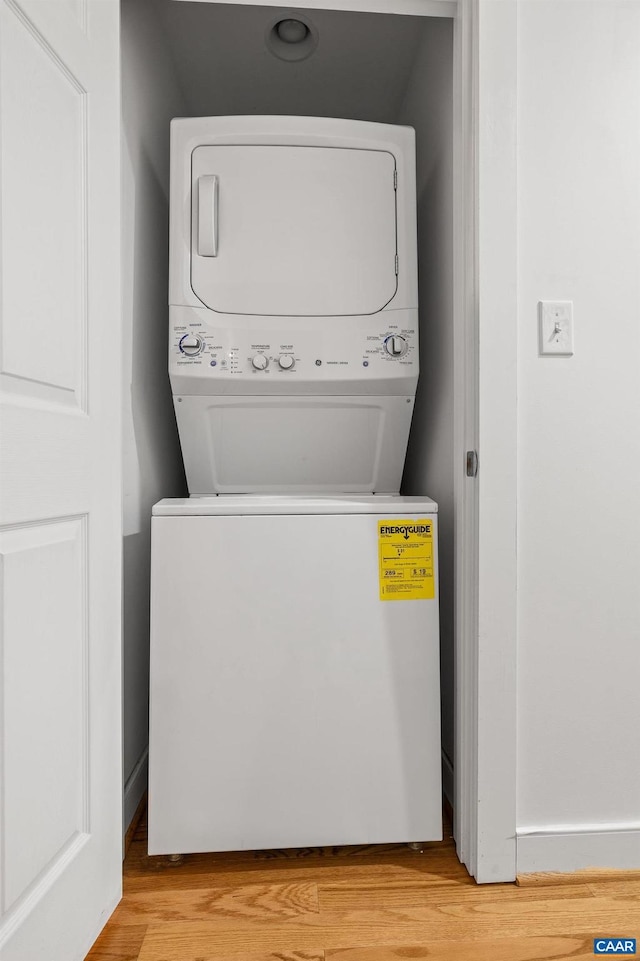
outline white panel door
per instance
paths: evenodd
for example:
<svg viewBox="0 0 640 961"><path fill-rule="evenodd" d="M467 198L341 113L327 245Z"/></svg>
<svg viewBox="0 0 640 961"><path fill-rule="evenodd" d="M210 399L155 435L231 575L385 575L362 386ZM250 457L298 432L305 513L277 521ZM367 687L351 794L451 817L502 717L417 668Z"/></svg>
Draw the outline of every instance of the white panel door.
<svg viewBox="0 0 640 961"><path fill-rule="evenodd" d="M119 6L117 0L0 0L0 266L2 277L0 328L0 590L3 600L0 628L2 724L0 728L0 822L0 954L4 961L81 961L119 899L121 887L120 605L121 497L120 442L119 152Z"/></svg>
<svg viewBox="0 0 640 961"><path fill-rule="evenodd" d="M300 146L201 146L192 153L192 288L206 306L223 313L306 316L373 314L383 308L396 294L396 226L395 157L388 151Z"/></svg>

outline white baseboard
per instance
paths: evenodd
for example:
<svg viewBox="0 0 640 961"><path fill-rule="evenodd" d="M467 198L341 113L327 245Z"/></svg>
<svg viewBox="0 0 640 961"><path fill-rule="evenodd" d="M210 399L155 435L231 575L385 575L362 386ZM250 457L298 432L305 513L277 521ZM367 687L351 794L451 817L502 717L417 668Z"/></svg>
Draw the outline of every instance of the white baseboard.
<svg viewBox="0 0 640 961"><path fill-rule="evenodd" d="M127 780L124 788L123 809L123 835L125 835L131 823L140 802L147 788L148 778L148 749L145 749Z"/></svg>
<svg viewBox="0 0 640 961"><path fill-rule="evenodd" d="M443 794L453 809L454 787L454 775L452 763L448 756L442 751L442 784Z"/></svg>
<svg viewBox="0 0 640 961"><path fill-rule="evenodd" d="M587 868L629 870L640 869L640 825L606 825L571 828L564 826L542 830L517 832L517 874L542 872L571 872Z"/></svg>

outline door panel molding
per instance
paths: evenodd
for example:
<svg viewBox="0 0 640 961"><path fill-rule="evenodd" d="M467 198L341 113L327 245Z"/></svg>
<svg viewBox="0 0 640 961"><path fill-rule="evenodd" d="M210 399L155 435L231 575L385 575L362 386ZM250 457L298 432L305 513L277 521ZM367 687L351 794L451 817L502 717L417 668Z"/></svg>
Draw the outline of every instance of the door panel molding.
<svg viewBox="0 0 640 961"><path fill-rule="evenodd" d="M14 14L3 21L0 63L11 68L0 90L2 105L2 178L10 183L18 176L25 179L27 190L3 192L2 308L8 316L20 315L20 324L2 326L0 353L0 389L39 401L86 409L87 367L88 262L87 255L87 90L14 0L4 0L6 10ZM33 281L25 287L25 259L32 260ZM47 144L47 164L42 164L42 143ZM68 242L73 219L73 243ZM59 230L62 243L54 243ZM28 168L15 171L16 164Z"/></svg>

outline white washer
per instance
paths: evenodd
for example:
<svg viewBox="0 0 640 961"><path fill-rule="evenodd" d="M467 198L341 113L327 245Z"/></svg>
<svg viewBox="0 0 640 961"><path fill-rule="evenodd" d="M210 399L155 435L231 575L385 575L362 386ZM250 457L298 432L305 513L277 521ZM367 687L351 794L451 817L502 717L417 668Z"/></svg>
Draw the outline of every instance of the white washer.
<svg viewBox="0 0 640 961"><path fill-rule="evenodd" d="M275 117L220 117L173 120L171 138L170 317L169 371L190 494L399 492L418 375L418 314L415 205L415 136L412 128L325 118Z"/></svg>
<svg viewBox="0 0 640 961"><path fill-rule="evenodd" d="M432 550L430 567L423 548L436 547L437 507L430 499L413 497L275 497L229 496L160 501L153 511L149 832L149 854L434 840L441 838L441 804L437 553ZM420 569L428 598L411 600L399 587L394 600L381 600L380 545L388 530L403 546L422 533ZM396 549L390 540L382 571L395 570L388 558ZM416 552L404 567L409 581L417 564Z"/></svg>

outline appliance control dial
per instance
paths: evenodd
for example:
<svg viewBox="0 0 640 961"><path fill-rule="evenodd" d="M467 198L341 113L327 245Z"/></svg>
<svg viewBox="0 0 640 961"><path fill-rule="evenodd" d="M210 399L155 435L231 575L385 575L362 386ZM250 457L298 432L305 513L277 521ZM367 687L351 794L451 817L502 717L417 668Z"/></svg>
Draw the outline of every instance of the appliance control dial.
<svg viewBox="0 0 640 961"><path fill-rule="evenodd" d="M293 368L294 364L294 356L287 354L280 354L278 361L280 368L287 370Z"/></svg>
<svg viewBox="0 0 640 961"><path fill-rule="evenodd" d="M183 335L179 342L180 351L187 356L195 356L203 350L204 343L201 337L196 334L188 333Z"/></svg>
<svg viewBox="0 0 640 961"><path fill-rule="evenodd" d="M400 357L407 353L408 347L406 339L399 335L392 335L387 337L384 343L385 350L391 357Z"/></svg>
<svg viewBox="0 0 640 961"><path fill-rule="evenodd" d="M252 359L252 363L253 367L257 370L265 370L268 365L268 359L263 353L259 353L254 355Z"/></svg>

